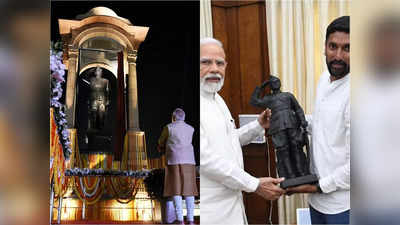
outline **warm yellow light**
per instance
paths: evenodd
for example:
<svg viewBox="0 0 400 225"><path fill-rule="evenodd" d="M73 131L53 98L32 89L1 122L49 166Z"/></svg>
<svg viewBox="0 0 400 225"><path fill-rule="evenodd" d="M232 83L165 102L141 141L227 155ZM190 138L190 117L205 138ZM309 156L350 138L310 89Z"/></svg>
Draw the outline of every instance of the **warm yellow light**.
<svg viewBox="0 0 400 225"><path fill-rule="evenodd" d="M79 205L79 201L78 199L74 199L66 198L68 199L63 199L62 204L61 220L76 220L76 217Z"/></svg>
<svg viewBox="0 0 400 225"><path fill-rule="evenodd" d="M135 203L137 211L138 219L140 221L152 221L153 219L153 215L152 211L153 211L152 201L149 197L147 193L148 192L140 191L136 194L136 196Z"/></svg>
<svg viewBox="0 0 400 225"><path fill-rule="evenodd" d="M195 208L194 211L194 216L200 216L200 209L199 208Z"/></svg>
<svg viewBox="0 0 400 225"><path fill-rule="evenodd" d="M131 220L133 219L132 216L132 212L131 214L132 210L131 209L123 208L122 208L120 212L121 216L120 214L120 220L125 221Z"/></svg>
<svg viewBox="0 0 400 225"><path fill-rule="evenodd" d="M114 210L113 208L112 214L113 220L122 221L130 221L134 220L133 215L132 203L124 204L120 203L117 201L115 201L113 205Z"/></svg>

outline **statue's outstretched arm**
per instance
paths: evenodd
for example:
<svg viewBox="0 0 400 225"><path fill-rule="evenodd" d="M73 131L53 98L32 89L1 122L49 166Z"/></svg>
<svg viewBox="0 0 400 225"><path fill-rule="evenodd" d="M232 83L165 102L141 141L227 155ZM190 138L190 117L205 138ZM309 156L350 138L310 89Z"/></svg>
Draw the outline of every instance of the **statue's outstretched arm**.
<svg viewBox="0 0 400 225"><path fill-rule="evenodd" d="M267 95L262 98L262 99L259 97L261 93L264 89L265 87L268 83L268 80L261 85L261 87L257 86L253 92L251 96L250 103L252 105L256 107L261 107L265 108L268 107L268 102L267 104L268 97Z"/></svg>
<svg viewBox="0 0 400 225"><path fill-rule="evenodd" d="M268 81L264 81L261 86L262 90L263 89L270 83L270 80L266 80Z"/></svg>

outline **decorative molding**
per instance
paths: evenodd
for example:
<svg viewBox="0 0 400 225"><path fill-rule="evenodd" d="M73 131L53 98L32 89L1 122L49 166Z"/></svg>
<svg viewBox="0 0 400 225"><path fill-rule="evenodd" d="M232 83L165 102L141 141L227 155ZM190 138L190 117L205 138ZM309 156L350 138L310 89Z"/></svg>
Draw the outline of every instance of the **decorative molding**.
<svg viewBox="0 0 400 225"><path fill-rule="evenodd" d="M76 60L79 54L79 49L75 48L73 48L70 44L68 47L68 56L69 60Z"/></svg>
<svg viewBox="0 0 400 225"><path fill-rule="evenodd" d="M132 50L134 51L129 51L127 55L127 59L129 64L134 63L136 63L137 55L137 50Z"/></svg>
<svg viewBox="0 0 400 225"><path fill-rule="evenodd" d="M70 44L76 48L79 48L80 45L87 40L96 37L107 37L112 39L119 43L120 45L129 50L134 50L134 35L130 34L125 31L114 25L100 26L97 24L90 24L81 28L75 28L71 31L77 31L77 34L72 36Z"/></svg>

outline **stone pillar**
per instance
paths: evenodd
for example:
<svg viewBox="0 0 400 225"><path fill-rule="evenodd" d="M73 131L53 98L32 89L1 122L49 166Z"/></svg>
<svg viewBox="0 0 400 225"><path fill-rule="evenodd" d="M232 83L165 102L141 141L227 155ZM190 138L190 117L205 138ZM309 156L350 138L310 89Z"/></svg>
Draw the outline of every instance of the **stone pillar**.
<svg viewBox="0 0 400 225"><path fill-rule="evenodd" d="M128 107L129 119L127 135L128 135L128 165L129 169L133 170L148 169L145 141L145 135L143 131L140 131L139 122L138 94L137 83L136 62L137 54L137 50L132 51L128 52L127 57L129 68L129 88L128 93L129 97Z"/></svg>
<svg viewBox="0 0 400 225"><path fill-rule="evenodd" d="M77 68L78 56L79 51L80 50L71 48L72 47L71 45L68 54L69 57L68 62L68 72L66 88L66 115L67 123L69 128L74 128L75 122L75 103L76 95L75 97L76 90Z"/></svg>
<svg viewBox="0 0 400 225"><path fill-rule="evenodd" d="M127 57L129 68L129 87L128 94L129 98L128 107L129 119L128 130L140 131L139 124L139 115L138 102L138 98L137 91L138 93L137 84L137 79L136 64L137 52L138 51L134 50L130 52L129 51Z"/></svg>

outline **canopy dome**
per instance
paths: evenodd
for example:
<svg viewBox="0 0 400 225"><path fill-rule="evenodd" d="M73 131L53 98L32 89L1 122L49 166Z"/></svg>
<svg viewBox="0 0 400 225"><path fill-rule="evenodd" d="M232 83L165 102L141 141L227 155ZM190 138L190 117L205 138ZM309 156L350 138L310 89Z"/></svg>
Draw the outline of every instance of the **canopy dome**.
<svg viewBox="0 0 400 225"><path fill-rule="evenodd" d="M84 14L79 14L81 15L76 16L76 20L77 19L81 20L92 16L108 16L112 17L117 18L125 22L126 24L131 25L133 24L127 19L122 17L120 17L111 9L106 7L100 6L98 7L92 8L90 11Z"/></svg>

